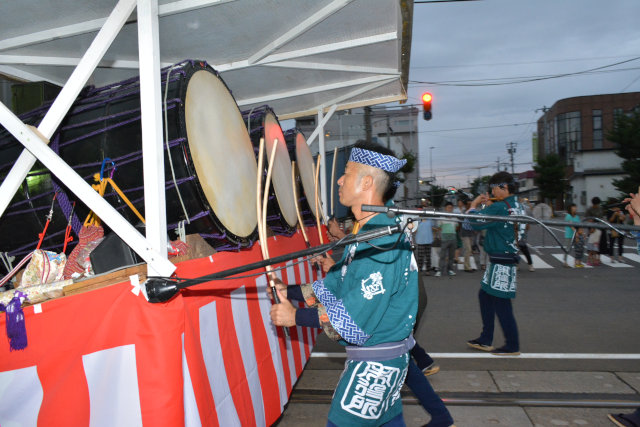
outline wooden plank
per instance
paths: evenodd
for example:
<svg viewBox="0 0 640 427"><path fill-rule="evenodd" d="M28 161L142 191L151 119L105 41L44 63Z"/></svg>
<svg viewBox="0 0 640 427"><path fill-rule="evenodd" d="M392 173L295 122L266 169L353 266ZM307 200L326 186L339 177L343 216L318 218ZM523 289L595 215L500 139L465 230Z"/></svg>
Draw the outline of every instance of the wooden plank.
<svg viewBox="0 0 640 427"><path fill-rule="evenodd" d="M68 285L63 288L65 296L77 294L119 283L125 282L129 280L129 276L137 274L140 278L140 282L146 281L146 264L140 264L112 272L99 275Z"/></svg>

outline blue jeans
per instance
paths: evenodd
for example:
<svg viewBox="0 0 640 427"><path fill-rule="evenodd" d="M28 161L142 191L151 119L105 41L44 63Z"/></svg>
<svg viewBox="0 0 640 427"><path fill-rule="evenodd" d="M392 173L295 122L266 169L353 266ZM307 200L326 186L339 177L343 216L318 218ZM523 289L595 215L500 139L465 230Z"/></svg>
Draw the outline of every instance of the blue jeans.
<svg viewBox="0 0 640 427"><path fill-rule="evenodd" d="M410 352L411 355L414 359L418 367L421 371L430 366L434 363L433 359L430 356L417 342Z"/></svg>
<svg viewBox="0 0 640 427"><path fill-rule="evenodd" d="M447 427L453 425L453 420L448 410L441 399L436 393L429 382L415 362L410 357L409 362L407 375L405 383L417 398L426 411L431 415L431 421L426 425L430 427Z"/></svg>
<svg viewBox="0 0 640 427"><path fill-rule="evenodd" d="M497 316L503 331L506 340L505 347L507 350L516 352L519 351L519 336L515 318L513 312L511 299L507 298L502 298L491 295L480 289L479 294L479 301L483 327L481 335L477 340L483 344L491 345L493 341L495 316Z"/></svg>

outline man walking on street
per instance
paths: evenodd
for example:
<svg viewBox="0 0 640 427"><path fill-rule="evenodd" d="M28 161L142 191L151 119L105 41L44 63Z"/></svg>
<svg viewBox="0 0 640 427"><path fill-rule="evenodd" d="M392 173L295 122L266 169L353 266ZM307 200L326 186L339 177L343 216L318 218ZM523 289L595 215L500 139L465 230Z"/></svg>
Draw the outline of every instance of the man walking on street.
<svg viewBox="0 0 640 427"><path fill-rule="evenodd" d="M497 355L519 355L519 335L511 301L516 295L516 286L517 264L519 260L516 238L516 227L514 223L498 221L491 222L473 219L471 223L474 229L486 229L484 247L489 256L489 263L483 276L479 293L480 310L482 319L482 332L478 338L468 341L468 346L483 351L489 351ZM481 210L476 210L479 205L492 202L487 194L480 195L472 203L468 214L480 214L496 216L522 215L524 210L513 194L516 190L516 184L510 174L506 172L498 172L491 177L489 181L491 192L496 202ZM494 323L496 314L502 328L506 341L505 345L499 348L493 348Z"/></svg>

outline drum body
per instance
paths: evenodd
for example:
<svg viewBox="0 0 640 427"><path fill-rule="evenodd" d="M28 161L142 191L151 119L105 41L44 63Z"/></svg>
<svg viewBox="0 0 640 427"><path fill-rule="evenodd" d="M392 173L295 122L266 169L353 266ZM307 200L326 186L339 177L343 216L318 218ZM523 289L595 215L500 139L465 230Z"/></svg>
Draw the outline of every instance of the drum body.
<svg viewBox="0 0 640 427"><path fill-rule="evenodd" d="M293 195L293 184L291 178L291 161L287 148L284 135L276 116L272 109L267 106L263 106L242 112L250 137L256 152L259 148L261 137L265 140L264 168L262 172L265 178L270 156L275 143L277 145L272 174L272 181L270 186L267 213L267 223L273 232L277 234L291 235L295 230L297 219Z"/></svg>
<svg viewBox="0 0 640 427"><path fill-rule="evenodd" d="M228 88L213 69L202 61L186 61L162 70L163 117L165 128L165 176L167 225L170 232L184 220L186 233L199 233L219 250L238 249L251 246L256 237L257 218L255 205L257 166L253 148L240 112ZM52 138L49 146L85 180L94 184L93 175L101 171L110 177L144 216L144 195L139 77L105 87L84 89ZM0 221L0 250L18 255L33 250L55 194L54 213L42 248L55 250L62 247L62 237L69 218L71 202L77 198L37 162ZM23 147L6 131L0 137L0 176L5 176ZM134 225L140 221L111 187L107 187L104 198ZM72 221L76 235L89 209L78 201ZM35 124L40 123L47 107L25 114L24 121Z"/></svg>
<svg viewBox="0 0 640 427"><path fill-rule="evenodd" d="M316 222L315 218L316 212L315 185L315 163L304 134L298 129L294 128L286 131L284 135L291 158L295 160L298 173L297 175L298 195L298 205L304 222L306 226L315 226Z"/></svg>

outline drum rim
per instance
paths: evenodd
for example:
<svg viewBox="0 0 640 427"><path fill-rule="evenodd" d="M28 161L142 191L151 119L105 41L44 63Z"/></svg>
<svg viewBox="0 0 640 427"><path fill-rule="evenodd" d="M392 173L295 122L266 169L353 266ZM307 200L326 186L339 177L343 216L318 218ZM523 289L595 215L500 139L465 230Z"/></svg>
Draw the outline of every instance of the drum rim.
<svg viewBox="0 0 640 427"><path fill-rule="evenodd" d="M307 205L306 206L311 214L311 215L315 220L316 213L314 208L309 201L309 197L307 194L307 190L300 172L300 163L298 158L297 145L297 139L298 135L302 135L306 142L306 136L302 130L297 127L293 127L295 128L290 129L285 132L285 138L287 141L288 149L290 144L292 146L289 150L294 152L296 157L296 165L298 169L298 176L300 179L300 184L304 193L304 199L303 203ZM312 193L310 197L315 197L315 188L311 188ZM311 154L312 165L315 170L315 165L313 162L313 157ZM302 206L300 206L300 210L303 210ZM311 153L310 148L308 153ZM313 175L315 176L315 171ZM300 199L300 193L299 196Z"/></svg>
<svg viewBox="0 0 640 427"><path fill-rule="evenodd" d="M281 129L283 136L283 143L289 159L289 166L291 166L291 159L286 142L286 135L280 124L278 117L273 108L266 104L263 105L242 111L241 112L247 126L247 130L251 139L252 133L258 130L259 126L257 126L251 130L248 127L250 116L256 113L262 113L259 124L263 127L265 119L269 114L272 115L276 123ZM275 196L268 201L268 206L273 210L274 205L277 209L276 210L281 218L280 225L283 230L285 235L290 235L294 233L298 225L296 216L294 225L290 225L287 221L280 207L280 203L273 185L270 185L270 192L272 191ZM256 151L258 148L253 140L252 142ZM267 152L265 143L265 156L269 155ZM263 174L263 183L264 181L264 172ZM267 160L264 164L268 164Z"/></svg>
<svg viewBox="0 0 640 427"><path fill-rule="evenodd" d="M185 101L189 82L192 76L198 71L207 71L213 74L223 85L233 100L236 108L242 117L242 112L238 106L232 91L221 77L219 73L205 61L201 60L192 60L186 67L185 83L180 86L180 95L181 103L179 111L179 121L180 129L185 136L185 141L181 145L190 159L193 159L187 136L186 117ZM257 238L257 224L253 231L246 237L239 236L227 229L222 223L211 206L207 197L198 179L194 179L193 183L199 196L201 202L208 212L208 216L215 224L219 232L225 233L226 237L231 243L236 244L243 248L251 247ZM185 166L189 173L197 177L194 163L185 159Z"/></svg>

